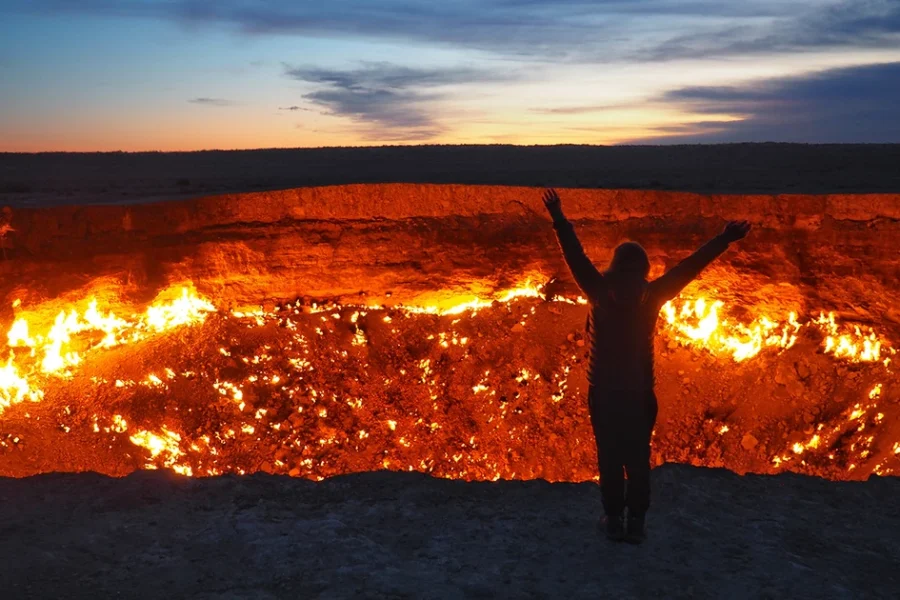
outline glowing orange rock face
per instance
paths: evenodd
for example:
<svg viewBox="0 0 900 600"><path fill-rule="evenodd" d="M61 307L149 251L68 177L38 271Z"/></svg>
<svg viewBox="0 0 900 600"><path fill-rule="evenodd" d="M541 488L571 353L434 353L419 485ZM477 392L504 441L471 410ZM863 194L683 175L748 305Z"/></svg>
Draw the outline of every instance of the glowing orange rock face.
<svg viewBox="0 0 900 600"><path fill-rule="evenodd" d="M482 186L384 185L306 189L151 205L16 209L6 241L0 311L7 347L0 363L0 474L21 476L43 471L92 469L119 475L141 468L164 468L194 476L262 471L314 478L387 467L466 479L525 478L578 481L596 477L593 443L584 402L584 303L572 285L535 189ZM654 461L676 461L755 472L795 471L842 479L900 470L896 361L900 319L897 309L897 196L721 196L618 190L566 190L565 203L589 255L602 265L617 242L634 237L646 246L657 274L721 228L723 218L750 218L756 226L751 240L725 256L659 315L657 374L661 412L654 438Z"/></svg>

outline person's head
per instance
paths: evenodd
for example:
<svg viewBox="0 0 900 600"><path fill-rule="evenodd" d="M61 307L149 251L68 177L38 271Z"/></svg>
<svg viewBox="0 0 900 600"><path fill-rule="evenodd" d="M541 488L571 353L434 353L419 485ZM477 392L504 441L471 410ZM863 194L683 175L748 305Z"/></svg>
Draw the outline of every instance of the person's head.
<svg viewBox="0 0 900 600"><path fill-rule="evenodd" d="M608 268L607 273L626 278L635 278L646 279L649 274L650 266L648 255L642 246L636 242L629 241L621 244L615 249L613 257Z"/></svg>

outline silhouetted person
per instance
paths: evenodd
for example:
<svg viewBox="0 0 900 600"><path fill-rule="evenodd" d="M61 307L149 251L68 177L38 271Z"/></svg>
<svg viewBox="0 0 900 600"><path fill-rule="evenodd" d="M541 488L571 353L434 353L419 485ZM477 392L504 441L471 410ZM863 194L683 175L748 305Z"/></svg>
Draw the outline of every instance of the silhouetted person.
<svg viewBox="0 0 900 600"><path fill-rule="evenodd" d="M587 335L590 352L588 377L589 385L588 398L590 415L597 446L600 483L607 535L612 539L640 543L645 537L644 518L650 504L650 442L658 408L654 391L653 340L660 308L676 296L732 243L745 237L751 228L747 221L729 221L724 231L659 278L648 282L650 266L646 251L637 242L627 242L618 246L607 270L602 274L587 257L570 223L564 216L556 190L547 190L542 198L550 214L566 261L575 281L589 301L590 309L587 324ZM625 472L629 480L626 491Z"/></svg>

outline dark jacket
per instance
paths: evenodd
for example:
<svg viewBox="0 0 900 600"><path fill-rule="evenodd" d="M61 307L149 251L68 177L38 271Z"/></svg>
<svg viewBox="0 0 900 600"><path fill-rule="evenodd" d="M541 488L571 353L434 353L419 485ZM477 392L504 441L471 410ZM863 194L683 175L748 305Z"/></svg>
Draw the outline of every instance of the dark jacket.
<svg viewBox="0 0 900 600"><path fill-rule="evenodd" d="M657 321L661 307L680 293L683 288L699 275L704 268L728 248L729 242L720 235L714 238L659 278L649 282L641 276L631 276L612 273L601 274L586 256L570 222L563 217L558 217L553 223L567 263L577 284L589 301L590 309L587 321L587 339L590 352L588 378L591 385L598 388L612 390L652 390L654 386L654 360L653 343Z"/></svg>

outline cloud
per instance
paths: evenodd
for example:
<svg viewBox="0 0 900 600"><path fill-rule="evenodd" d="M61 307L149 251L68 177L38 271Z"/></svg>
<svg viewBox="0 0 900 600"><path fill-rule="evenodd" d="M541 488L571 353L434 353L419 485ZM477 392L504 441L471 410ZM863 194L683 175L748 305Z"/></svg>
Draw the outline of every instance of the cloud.
<svg viewBox="0 0 900 600"><path fill-rule="evenodd" d="M187 102L201 105L219 107L232 106L236 103L225 99L206 97L199 97L197 98L189 99Z"/></svg>
<svg viewBox="0 0 900 600"><path fill-rule="evenodd" d="M531 108L530 111L535 113L544 114L573 115L588 114L633 107L633 105L619 104L610 104L608 105L593 105L561 107L539 108Z"/></svg>
<svg viewBox="0 0 900 600"><path fill-rule="evenodd" d="M727 122L715 121L712 117L702 122L658 129L661 137L649 140L640 140L639 143L707 143L730 142L805 142L809 143L900 142L900 62L828 70L805 76L773 79L735 87L685 87L668 92L660 100L667 103L676 104L686 111L699 115L737 115L739 120Z"/></svg>
<svg viewBox="0 0 900 600"><path fill-rule="evenodd" d="M288 111L310 111L313 109L292 105L294 106L284 107L279 107L279 109L277 110Z"/></svg>
<svg viewBox="0 0 900 600"><path fill-rule="evenodd" d="M331 114L348 117L365 126L362 134L385 141L402 139L423 140L435 137L444 130L435 117L434 103L449 96L449 87L472 82L508 78L509 74L502 74L467 68L414 68L385 63L364 63L360 68L349 70L338 70L307 67L286 66L286 75L293 79L314 85L317 89L304 95L304 99L325 109Z"/></svg>
<svg viewBox="0 0 900 600"><path fill-rule="evenodd" d="M895 48L900 34L900 3L895 0L851 0L824 5L821 0L745 0L737 3L714 0L454 0L380 0L331 0L327 2L296 2L292 0L242 0L141 2L108 0L36 0L22 5L36 11L83 12L102 15L166 19L196 25L224 26L251 35L295 35L317 37L345 37L413 41L429 45L441 44L536 60L571 61L657 60L667 58L774 52L786 50L851 47Z"/></svg>
<svg viewBox="0 0 900 600"><path fill-rule="evenodd" d="M731 55L766 54L841 48L875 48L896 49L900 43L900 3L896 0L851 0L824 6L809 7L796 14L759 20L749 20L697 32L688 32L668 39L662 43L639 54L640 58L655 60Z"/></svg>

